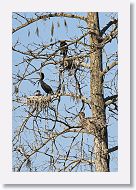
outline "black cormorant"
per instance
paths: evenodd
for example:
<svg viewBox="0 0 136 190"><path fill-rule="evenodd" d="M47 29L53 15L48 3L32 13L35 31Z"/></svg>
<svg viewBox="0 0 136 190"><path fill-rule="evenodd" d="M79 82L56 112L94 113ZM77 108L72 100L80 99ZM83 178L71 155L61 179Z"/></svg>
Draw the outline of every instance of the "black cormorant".
<svg viewBox="0 0 136 190"><path fill-rule="evenodd" d="M40 72L42 73L38 73L40 74L40 80L39 81L43 90L48 94L46 95L50 94L53 94L53 91L51 87L43 81L44 77L44 73Z"/></svg>
<svg viewBox="0 0 136 190"><path fill-rule="evenodd" d="M67 44L65 40L61 40L63 41L60 41L60 54L64 56L62 57L66 57L67 56L68 48Z"/></svg>

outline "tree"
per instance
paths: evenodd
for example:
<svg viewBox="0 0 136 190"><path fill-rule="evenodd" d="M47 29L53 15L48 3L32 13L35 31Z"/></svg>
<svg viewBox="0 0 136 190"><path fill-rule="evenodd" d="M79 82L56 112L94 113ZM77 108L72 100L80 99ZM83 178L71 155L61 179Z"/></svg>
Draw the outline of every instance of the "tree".
<svg viewBox="0 0 136 190"><path fill-rule="evenodd" d="M14 88L13 99L13 171L84 171L109 172L113 167L117 168L117 164L115 160L117 156L116 152L118 148L116 137L107 137L114 134L117 135L117 114L118 110L117 101L118 94L117 81L118 74L117 73L118 55L117 50L118 20L116 13L103 13L91 12L88 13L13 13L13 59L16 63L13 66L13 86ZM48 84L51 84L54 93L46 95L42 88L38 86L36 82L39 78L38 71L45 73L45 82L49 78ZM33 94L34 88L42 90L39 96ZM24 34L26 37L26 31L28 41L24 39ZM69 28L75 23L74 28ZM108 130L111 126L115 129ZM102 24L105 18L106 23ZM32 33L35 27L35 34ZM19 120L15 120L18 116ZM61 41L63 45L60 46Z"/></svg>

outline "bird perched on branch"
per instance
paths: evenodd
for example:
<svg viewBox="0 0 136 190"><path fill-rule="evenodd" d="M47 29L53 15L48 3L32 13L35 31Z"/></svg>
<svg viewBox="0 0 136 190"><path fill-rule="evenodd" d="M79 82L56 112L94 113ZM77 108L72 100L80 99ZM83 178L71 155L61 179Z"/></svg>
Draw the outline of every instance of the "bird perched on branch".
<svg viewBox="0 0 136 190"><path fill-rule="evenodd" d="M47 94L48 95L49 94L53 94L53 91L51 87L43 81L44 77L44 73L40 72L42 73L37 73L40 74L40 78L39 81L42 88Z"/></svg>
<svg viewBox="0 0 136 190"><path fill-rule="evenodd" d="M61 40L63 41L60 41L60 54L63 55L64 58L67 56L68 48L67 44L65 40Z"/></svg>

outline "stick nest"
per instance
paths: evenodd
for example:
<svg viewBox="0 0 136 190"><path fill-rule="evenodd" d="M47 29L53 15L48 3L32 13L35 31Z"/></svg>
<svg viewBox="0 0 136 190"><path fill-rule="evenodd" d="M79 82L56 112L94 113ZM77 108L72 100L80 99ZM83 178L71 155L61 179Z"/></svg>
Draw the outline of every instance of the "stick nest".
<svg viewBox="0 0 136 190"><path fill-rule="evenodd" d="M50 102L51 102L51 96L47 95L49 96L31 96L27 97L27 98L26 102L28 107L32 108L36 108L37 110L42 109L48 107Z"/></svg>

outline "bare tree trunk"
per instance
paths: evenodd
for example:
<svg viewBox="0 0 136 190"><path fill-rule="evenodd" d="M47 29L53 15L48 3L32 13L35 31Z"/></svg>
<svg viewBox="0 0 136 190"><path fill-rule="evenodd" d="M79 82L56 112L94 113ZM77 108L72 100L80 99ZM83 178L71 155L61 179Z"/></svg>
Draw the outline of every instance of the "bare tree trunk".
<svg viewBox="0 0 136 190"><path fill-rule="evenodd" d="M94 118L96 127L95 131L94 144L95 162L95 166L96 172L109 172L109 166L108 145L108 136L107 132L106 119L105 106L103 92L103 78L101 74L102 68L102 49L97 47L97 44L100 42L101 38L99 26L99 20L98 13L94 12L90 12L89 14L88 12L88 26L91 32L90 36L91 48L90 58L91 74L90 84L91 94L91 101L92 117Z"/></svg>

